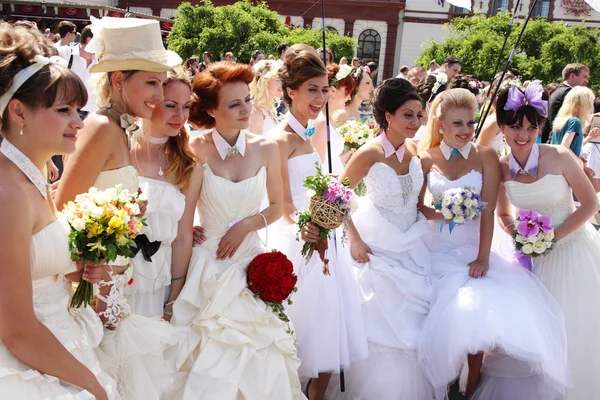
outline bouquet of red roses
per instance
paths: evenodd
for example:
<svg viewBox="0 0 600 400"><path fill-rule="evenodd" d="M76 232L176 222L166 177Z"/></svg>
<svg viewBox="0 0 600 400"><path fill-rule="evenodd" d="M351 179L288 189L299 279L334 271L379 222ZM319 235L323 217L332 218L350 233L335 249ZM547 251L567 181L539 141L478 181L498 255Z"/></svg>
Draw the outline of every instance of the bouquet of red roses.
<svg viewBox="0 0 600 400"><path fill-rule="evenodd" d="M287 304L292 304L290 297L292 293L297 291L296 285L297 277L293 271L293 264L283 253L273 250L272 252L264 253L257 256L250 262L247 273L247 282L249 290L254 293L255 298L259 298L272 308L275 314L283 321L289 325L290 320L285 313L283 302L287 302ZM293 334L291 327L287 332Z"/></svg>

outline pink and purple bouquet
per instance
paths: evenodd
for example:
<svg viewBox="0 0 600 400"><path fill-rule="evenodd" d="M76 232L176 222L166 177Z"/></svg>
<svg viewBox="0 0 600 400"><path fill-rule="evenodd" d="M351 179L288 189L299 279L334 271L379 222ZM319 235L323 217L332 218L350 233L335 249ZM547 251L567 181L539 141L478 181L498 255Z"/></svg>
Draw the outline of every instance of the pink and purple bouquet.
<svg viewBox="0 0 600 400"><path fill-rule="evenodd" d="M536 257L545 254L552 249L554 242L554 231L552 227L550 217L541 214L532 210L520 210L518 213L513 234L513 238L517 252L516 257L517 261L527 269L531 270L532 266L532 257Z"/></svg>
<svg viewBox="0 0 600 400"><path fill-rule="evenodd" d="M357 207L357 203L353 192L348 188L349 184L349 179L341 182L323 173L319 164L317 162L316 167L317 171L315 175L307 177L304 181L304 185L308 190L308 196L310 200L308 208L300 211L295 215L298 227L297 240L300 240L300 233L306 224L312 223L320 227L320 243L304 243L302 250L302 255L310 258L316 247L327 249L323 245L329 236L331 231L337 228L347 221L351 214ZM328 274L327 261L324 256L324 252L319 251L325 264L324 273Z"/></svg>

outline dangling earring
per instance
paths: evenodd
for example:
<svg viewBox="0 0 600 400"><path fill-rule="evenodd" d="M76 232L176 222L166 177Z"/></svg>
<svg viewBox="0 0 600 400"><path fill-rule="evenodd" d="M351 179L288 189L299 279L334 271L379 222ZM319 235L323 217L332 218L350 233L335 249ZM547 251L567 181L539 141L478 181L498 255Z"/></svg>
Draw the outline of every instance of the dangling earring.
<svg viewBox="0 0 600 400"><path fill-rule="evenodd" d="M442 128L439 128L439 130L440 134L444 134L445 132L446 131Z"/></svg>
<svg viewBox="0 0 600 400"><path fill-rule="evenodd" d="M21 125L20 132L21 137L23 134L23 125Z"/></svg>
<svg viewBox="0 0 600 400"><path fill-rule="evenodd" d="M179 131L177 136L181 136L183 134L181 133L183 132Z"/></svg>

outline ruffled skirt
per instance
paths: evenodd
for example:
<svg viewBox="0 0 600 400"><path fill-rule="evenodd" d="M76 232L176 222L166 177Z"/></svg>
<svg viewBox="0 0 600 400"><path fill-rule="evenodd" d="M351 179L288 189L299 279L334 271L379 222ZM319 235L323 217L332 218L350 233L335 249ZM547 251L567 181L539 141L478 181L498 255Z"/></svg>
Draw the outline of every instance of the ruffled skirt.
<svg viewBox="0 0 600 400"><path fill-rule="evenodd" d="M248 245L248 239L258 239L254 236L245 240L233 259L217 261L214 256L216 243L210 239L201 247L194 248L185 286L174 305L173 323L178 331L179 340L174 362L178 370L174 392L169 399L201 400L235 400L243 398L249 400L300 400L305 398L302 393L297 371L301 361L296 356L294 337L288 331L292 327L280 320L265 303L253 296L246 284L246 270L251 260L261 252L260 247Z"/></svg>

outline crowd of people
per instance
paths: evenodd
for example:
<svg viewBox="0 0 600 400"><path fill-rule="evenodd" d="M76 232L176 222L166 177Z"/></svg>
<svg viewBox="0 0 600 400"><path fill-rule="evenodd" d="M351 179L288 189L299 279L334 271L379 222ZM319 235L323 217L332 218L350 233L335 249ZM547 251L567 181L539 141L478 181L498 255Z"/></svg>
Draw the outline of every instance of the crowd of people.
<svg viewBox="0 0 600 400"><path fill-rule="evenodd" d="M587 400L600 398L600 344L600 235L594 227L600 206L600 99L587 86L589 67L576 63L565 66L560 83L523 82L517 69L488 84L462 72L461 60L450 55L441 65L402 67L399 76L378 82L377 65L335 60L333 52L302 44L278 46L279 59L255 50L250 64L238 63L230 51L217 62L209 52L185 61L163 47L158 21L129 18L94 18L77 39L75 25L61 22L57 43L31 25L0 23L0 197L0 255L0 397L19 399L112 399L443 400L453 387L472 400ZM137 254L112 261L73 261L73 234L64 207L89 190L118 188L146 195L139 210L145 221ZM362 194L349 219L326 239L312 221L298 229L298 213L308 207L311 196L304 184L319 168ZM248 266L255 257L274 247L292 263L297 282L284 318L248 289ZM77 308L71 304L74 288L85 282L96 285L91 305ZM524 240L543 232L552 244L550 251L532 244L528 265L518 256ZM340 133L351 123L370 133L354 148ZM307 242L320 249L310 258L302 254ZM448 217L450 213L475 212L471 219ZM461 197L462 203L447 199L448 192ZM536 213L536 223L521 222Z"/></svg>

